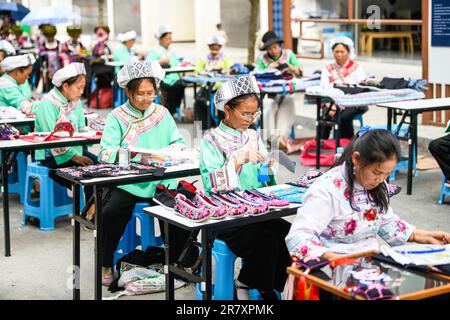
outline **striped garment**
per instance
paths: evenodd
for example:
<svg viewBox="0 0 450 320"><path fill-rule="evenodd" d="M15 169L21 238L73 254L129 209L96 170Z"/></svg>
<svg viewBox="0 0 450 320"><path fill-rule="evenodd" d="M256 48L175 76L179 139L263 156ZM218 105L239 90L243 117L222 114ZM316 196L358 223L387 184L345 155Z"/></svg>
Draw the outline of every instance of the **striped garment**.
<svg viewBox="0 0 450 320"><path fill-rule="evenodd" d="M411 89L383 90L350 95L351 94L345 94L341 90L333 88L329 89L324 89L320 87L312 87L306 89L306 95L319 96L333 100L335 104L343 110L343 109L351 107L357 107L375 105L383 103L416 100L425 98L425 94L421 91ZM311 102L311 97L305 97Z"/></svg>

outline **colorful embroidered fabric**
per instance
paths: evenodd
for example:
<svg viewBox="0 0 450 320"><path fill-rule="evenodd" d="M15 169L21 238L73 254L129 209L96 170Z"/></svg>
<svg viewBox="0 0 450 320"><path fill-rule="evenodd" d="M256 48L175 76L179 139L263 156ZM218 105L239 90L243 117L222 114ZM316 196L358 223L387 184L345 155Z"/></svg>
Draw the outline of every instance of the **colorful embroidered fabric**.
<svg viewBox="0 0 450 320"><path fill-rule="evenodd" d="M117 177L129 175L133 175L152 174L157 177L163 177L165 170L164 168L157 168L150 166L134 163L126 166L121 166L113 164L102 164L83 167L74 167L58 169L57 171L68 177L70 179L80 180L84 180L93 178L110 177Z"/></svg>
<svg viewBox="0 0 450 320"><path fill-rule="evenodd" d="M20 132L14 127L9 124L5 123L6 124L0 124L0 140L14 140L19 138L20 136Z"/></svg>
<svg viewBox="0 0 450 320"><path fill-rule="evenodd" d="M383 103L403 101L423 99L425 95L423 92L411 89L385 90L360 93L359 94L347 95L342 91L338 89L332 88L325 89L319 86L306 88L306 94L308 95L319 96L333 100L337 106L343 109L350 107L356 107L374 105ZM306 98L306 100L311 100Z"/></svg>

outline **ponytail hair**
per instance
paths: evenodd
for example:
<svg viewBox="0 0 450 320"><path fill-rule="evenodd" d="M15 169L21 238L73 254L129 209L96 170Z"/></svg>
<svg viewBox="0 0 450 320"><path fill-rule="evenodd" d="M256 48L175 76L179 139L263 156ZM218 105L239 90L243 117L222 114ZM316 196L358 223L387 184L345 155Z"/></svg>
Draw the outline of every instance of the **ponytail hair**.
<svg viewBox="0 0 450 320"><path fill-rule="evenodd" d="M346 173L345 177L348 187L349 200L351 208L356 210L353 199L355 177L354 174L354 165L352 159L354 152L359 152L361 164L363 168L376 163L381 163L391 159L395 158L398 163L401 157L400 144L396 136L387 130L369 130L363 127L360 132L354 137L349 145L345 149L343 153L336 163L334 163L331 169L345 164ZM369 199L376 204L381 213L387 212L389 205L389 196L386 183L382 183L374 189L368 191Z"/></svg>

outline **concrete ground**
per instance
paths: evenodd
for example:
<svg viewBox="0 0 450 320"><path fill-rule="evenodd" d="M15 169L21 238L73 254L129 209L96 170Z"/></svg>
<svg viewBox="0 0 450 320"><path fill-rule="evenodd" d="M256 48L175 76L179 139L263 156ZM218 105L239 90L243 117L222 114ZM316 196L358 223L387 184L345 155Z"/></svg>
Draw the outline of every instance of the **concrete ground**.
<svg viewBox="0 0 450 320"><path fill-rule="evenodd" d="M72 299L72 292L68 285L71 281L72 249L72 229L68 218L59 219L55 231L42 233L36 226L21 226L22 208L16 195L11 195L10 203L12 257L6 258L2 255L4 250L3 231L0 240L0 266L2 273L0 284L0 299L67 300ZM438 170L420 171L418 177L414 177L413 196L406 196L406 174L402 172L395 183L404 188L402 193L392 199L392 208L403 218L421 228L442 230L450 232L450 198L445 206L437 204L442 179L442 173ZM94 239L92 231L81 230L81 299L93 299L94 261ZM421 66L414 60L404 63L382 60L373 59L361 61L367 71L379 77L385 75L421 77ZM297 137L307 137L314 136L314 108L302 107L303 96L299 93L296 97L297 109L297 118L303 129L297 131ZM366 123L376 125L385 123L386 116L385 112L373 108L363 117ZM298 164L296 174L292 174L283 169L279 171L277 179L281 183L291 181L297 178L308 169ZM195 300L194 284L176 291L176 299ZM419 129L419 135L427 139L441 136L442 129L422 126ZM322 67L323 61L302 60L306 74ZM165 298L163 292L139 297L121 297L120 300L129 299L161 300ZM236 49L231 51L236 62L245 59L245 51ZM177 51L195 52L191 44L176 45ZM192 90L187 90L187 105L192 106ZM184 135L191 131L189 125L182 124ZM105 116L111 110L99 110L100 116ZM104 289L104 297L115 296ZM299 154L290 156L298 162ZM199 180L199 177L190 177L189 181ZM0 219L0 230L3 230L3 219ZM98 152L98 146L92 150ZM287 219L292 222L294 216Z"/></svg>

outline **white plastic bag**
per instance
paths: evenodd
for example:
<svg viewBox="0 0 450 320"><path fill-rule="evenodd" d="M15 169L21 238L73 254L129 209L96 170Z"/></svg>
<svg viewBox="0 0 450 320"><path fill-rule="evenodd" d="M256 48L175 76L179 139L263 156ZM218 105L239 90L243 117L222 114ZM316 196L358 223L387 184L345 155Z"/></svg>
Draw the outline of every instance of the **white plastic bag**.
<svg viewBox="0 0 450 320"><path fill-rule="evenodd" d="M125 272L123 272L119 280L118 285L119 287L123 287L127 290L127 295L142 295L160 292L165 291L165 275L156 271L153 269L149 269L138 267ZM182 288L185 284L183 281L175 280L175 289Z"/></svg>

